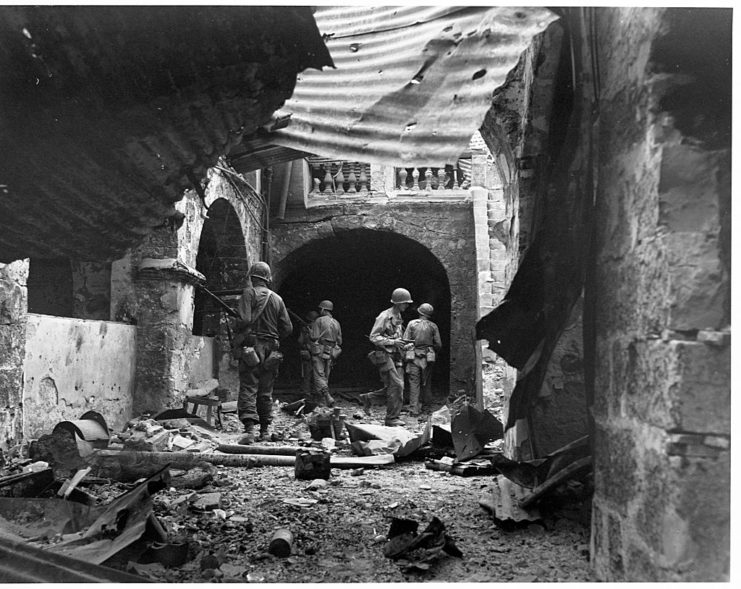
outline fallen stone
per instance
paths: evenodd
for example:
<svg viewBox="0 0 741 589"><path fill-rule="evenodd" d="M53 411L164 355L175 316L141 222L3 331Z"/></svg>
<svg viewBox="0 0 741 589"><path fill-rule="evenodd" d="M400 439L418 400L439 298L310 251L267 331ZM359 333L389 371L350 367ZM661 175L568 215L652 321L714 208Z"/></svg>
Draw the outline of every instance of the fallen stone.
<svg viewBox="0 0 741 589"><path fill-rule="evenodd" d="M221 493L208 493L199 496L197 500L192 505L193 508L200 511L206 511L216 509L221 507Z"/></svg>

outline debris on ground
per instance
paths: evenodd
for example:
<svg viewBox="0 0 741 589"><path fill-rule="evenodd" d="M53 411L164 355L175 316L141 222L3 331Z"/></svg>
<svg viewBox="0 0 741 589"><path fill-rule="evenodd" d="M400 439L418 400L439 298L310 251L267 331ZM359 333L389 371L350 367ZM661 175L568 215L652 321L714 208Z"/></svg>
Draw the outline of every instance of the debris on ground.
<svg viewBox="0 0 741 589"><path fill-rule="evenodd" d="M384 546L384 555L393 560L398 560L405 571L426 571L430 569L431 563L445 553L462 559L463 555L456 546L452 538L446 533L444 524L437 517L433 517L431 522L422 533L417 534L418 522L411 519L393 518L388 534L388 540Z"/></svg>
<svg viewBox="0 0 741 589"><path fill-rule="evenodd" d="M531 494L561 471L562 481L545 490L525 512L538 517L514 523L536 527L507 528L500 521L481 516L482 493L495 480L500 486L515 485L503 473L508 467L492 444L484 443L476 456L460 461L451 437L435 441L436 428L450 426L450 406L434 407L418 420L405 416L406 428L388 428L383 424L385 407L372 407L369 416L355 409L359 404L339 396L334 408L315 407L309 412L284 411L276 403L271 441L247 446L237 444L242 428L235 412L223 412L217 429L186 409L171 409L155 417L142 415L105 439L98 438L100 425L56 429L45 442L36 441L12 454L0 470L0 501L27 501L0 506L0 528L14 537L47 553L68 554L155 582L369 582L511 580L527 577L542 581L589 581L588 554L574 548L588 544L588 512L577 500L589 493L588 467L578 466L574 478L562 472L584 456L581 445L547 458L524 492ZM398 534L383 534L396 519L430 523L422 532L405 530ZM356 442L385 444L386 453L359 451ZM541 546L547 555L540 565L522 565Z"/></svg>

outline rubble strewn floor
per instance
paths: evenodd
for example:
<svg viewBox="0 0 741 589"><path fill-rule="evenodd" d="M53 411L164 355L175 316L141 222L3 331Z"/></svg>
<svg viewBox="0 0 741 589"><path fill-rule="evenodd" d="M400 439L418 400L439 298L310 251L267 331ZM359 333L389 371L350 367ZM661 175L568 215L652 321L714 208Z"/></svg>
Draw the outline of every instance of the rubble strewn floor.
<svg viewBox="0 0 741 589"><path fill-rule="evenodd" d="M161 564L137 565L137 572L159 582L199 582L219 580L223 582L390 582L413 581L459 582L554 582L591 580L588 564L588 528L585 523L558 516L502 529L477 502L489 485L489 477L462 477L426 469L422 461L406 461L389 466L358 471L334 469L326 487L310 491L311 481L296 480L292 467L265 466L250 469L218 466L213 482L197 491L183 489L162 491L153 497L155 513L173 540L186 540L191 544L190 561L181 567L164 568ZM418 520L421 530L437 515L464 558L444 555L434 561L428 571L404 572L404 562L385 558L383 548L392 517ZM266 552L273 533L278 528L288 528L294 536L291 556L280 558ZM309 431L299 418L277 410L274 429L287 435L306 435ZM345 412L358 418L352 421L381 422L384 408L374 408L370 419L356 406L341 400ZM219 493L220 501L218 508L197 512L191 501L207 493ZM235 415L225 415L225 442L232 442L240 435ZM421 429L423 422L409 424Z"/></svg>
<svg viewBox="0 0 741 589"><path fill-rule="evenodd" d="M517 522L498 522L478 503L492 486L492 476L462 476L426 468L424 460L407 458L389 466L359 468L332 468L328 481L297 480L293 466L270 466L244 467L207 465L187 471L171 470L172 478L166 488L152 494L153 512L168 539L158 546L142 540L130 545L103 564L163 583L217 582L399 582L422 581L449 582L575 582L592 580L588 561L589 497L541 509L542 520ZM442 551L439 543L424 551L421 547L394 561L384 556L391 523L399 518L418 522L420 533L437 517L449 542L463 554L460 558ZM281 439L262 446L295 446L313 443L307 421L275 406L273 430ZM221 431L213 432L214 440L208 441L208 431L196 426L179 430L186 438L172 434L178 443L189 442L187 436L200 439L196 445L235 444L241 436L241 425L234 413L224 414ZM94 505L105 506L137 485L92 477L77 487L93 498ZM382 425L386 408L374 407L368 417L355 402L338 398L338 404L350 423ZM290 530L291 554L277 557L267 551L277 529ZM429 414L415 418L402 414L408 429L421 434ZM171 557L179 561L166 566L146 554L177 551ZM349 441L337 442L339 455L350 456ZM151 419L131 425L136 432L151 427Z"/></svg>

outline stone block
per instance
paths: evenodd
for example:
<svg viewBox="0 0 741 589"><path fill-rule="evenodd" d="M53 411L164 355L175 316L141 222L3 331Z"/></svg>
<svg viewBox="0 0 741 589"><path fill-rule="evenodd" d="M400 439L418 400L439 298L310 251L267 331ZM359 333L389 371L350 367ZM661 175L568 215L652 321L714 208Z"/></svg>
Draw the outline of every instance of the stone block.
<svg viewBox="0 0 741 589"><path fill-rule="evenodd" d="M621 510L626 510L634 495L638 480L636 449L637 440L634 432L629 430L607 427L598 423L595 429L594 456L594 470L595 494L603 498Z"/></svg>
<svg viewBox="0 0 741 589"><path fill-rule="evenodd" d="M622 370L613 373L616 388L623 384L624 401L627 414L667 430L690 432L711 432L721 434L730 434L730 348L718 348L694 341L669 340L651 340L636 343L633 355L625 353ZM621 354L616 352L617 359Z"/></svg>
<svg viewBox="0 0 741 589"><path fill-rule="evenodd" d="M662 237L662 243L667 249L667 261L670 280L668 328L683 331L697 329L721 329L729 320L725 313L726 298L730 295L730 281L723 264L718 240L700 232L692 233L670 234Z"/></svg>

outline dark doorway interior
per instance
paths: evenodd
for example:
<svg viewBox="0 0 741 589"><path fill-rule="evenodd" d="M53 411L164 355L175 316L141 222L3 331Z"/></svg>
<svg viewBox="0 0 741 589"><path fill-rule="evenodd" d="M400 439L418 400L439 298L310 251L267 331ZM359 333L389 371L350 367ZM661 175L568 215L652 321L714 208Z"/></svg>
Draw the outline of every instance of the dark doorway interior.
<svg viewBox="0 0 741 589"><path fill-rule="evenodd" d="M241 289L246 286L248 278L248 263L244 237L239 219L230 203L224 199L216 199L209 209L209 217L205 222L202 230L196 262L196 269L206 277L206 288L211 291ZM200 290L196 288L193 330L194 335L214 336L220 333L221 310L217 304Z"/></svg>
<svg viewBox="0 0 741 589"><path fill-rule="evenodd" d="M373 349L367 337L378 313L391 306L390 296L394 288L403 287L410 290L414 302L405 314L405 323L418 317L416 309L420 303L429 302L435 309L434 319L440 329L443 345L433 375L433 391L437 397L447 396L449 383L450 290L446 272L438 260L427 248L408 238L389 232L359 229L335 233L332 237L313 241L293 252L277 267L277 289L290 309L303 317L323 299L334 301L334 317L341 323L344 341L343 352L332 373L330 387L353 387L376 388L380 385L378 373L365 356ZM283 342L285 357L277 383L280 388L298 388L300 369L296 330L293 337Z"/></svg>
<svg viewBox="0 0 741 589"><path fill-rule="evenodd" d="M52 315L63 317L74 317L73 280L71 265L69 258L46 259L42 258L30 258L29 273L27 281L28 295L28 311L32 313Z"/></svg>

